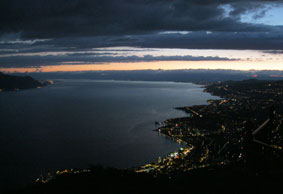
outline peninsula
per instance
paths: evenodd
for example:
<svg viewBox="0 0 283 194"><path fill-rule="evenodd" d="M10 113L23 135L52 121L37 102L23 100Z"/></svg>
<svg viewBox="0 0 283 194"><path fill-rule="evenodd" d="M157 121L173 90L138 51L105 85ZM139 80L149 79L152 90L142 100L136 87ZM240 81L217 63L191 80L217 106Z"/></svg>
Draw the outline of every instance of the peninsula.
<svg viewBox="0 0 283 194"><path fill-rule="evenodd" d="M52 84L52 81L38 81L29 76L17 76L7 75L3 73L0 72L0 92L5 91L15 91L24 89L37 88L49 85L50 84Z"/></svg>

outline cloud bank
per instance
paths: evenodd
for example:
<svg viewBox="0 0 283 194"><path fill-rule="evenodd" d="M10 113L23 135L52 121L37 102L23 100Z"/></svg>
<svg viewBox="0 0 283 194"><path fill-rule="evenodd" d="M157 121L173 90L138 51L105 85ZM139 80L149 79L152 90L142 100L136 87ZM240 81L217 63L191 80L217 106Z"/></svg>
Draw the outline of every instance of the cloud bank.
<svg viewBox="0 0 283 194"><path fill-rule="evenodd" d="M35 66L55 64L66 62L83 62L87 63L106 62L116 62L181 60L190 61L205 60L209 61L216 60L236 60L232 58L213 56L193 56L189 54L185 56L139 56L130 48L128 56L117 56L112 51L112 56L103 56L89 52L96 48L115 47L158 48L210 49L234 49L271 50L278 53L283 49L283 26L279 26L247 22L243 19L248 14L254 19L266 17L266 13L274 8L283 7L283 1L279 0L163 0L50 0L10 0L0 2L0 67L15 66Z"/></svg>

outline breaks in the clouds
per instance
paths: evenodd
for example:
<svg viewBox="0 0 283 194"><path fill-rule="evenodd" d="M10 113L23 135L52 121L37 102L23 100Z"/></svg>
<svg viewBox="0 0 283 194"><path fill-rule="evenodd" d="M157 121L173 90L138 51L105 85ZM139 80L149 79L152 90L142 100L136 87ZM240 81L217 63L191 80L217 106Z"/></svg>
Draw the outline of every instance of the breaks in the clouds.
<svg viewBox="0 0 283 194"><path fill-rule="evenodd" d="M211 55L206 54L208 49L255 50L262 50L264 54L271 55L278 50L283 50L283 37L282 32L283 28L278 21L268 22L272 14L279 16L280 11L283 7L283 1L279 0L191 0L62 0L24 0L0 1L0 67L24 67L33 66L56 65L64 63L87 63L119 62L162 61L209 61L262 60L252 56L248 56L244 59L218 53ZM139 54L147 49L155 50L156 48L165 49L204 49L196 55L188 51L185 55L169 55L165 52L156 56L153 51L147 53ZM123 55L119 52L110 52L108 48L116 48L127 47L131 49L123 49ZM103 47L101 51L96 50Z"/></svg>
<svg viewBox="0 0 283 194"><path fill-rule="evenodd" d="M134 34L142 34L160 31L201 31L205 30L214 31L246 31L268 31L272 30L269 26L257 24L249 24L241 22L241 16L250 12L258 11L257 17L263 16L267 7L280 6L282 1L262 0L241 1L237 0L222 0L218 1L206 0L199 1L195 0L100 0L63 0L59 1L55 0L11 0L0 2L0 34L13 33L21 33L21 37L32 38L51 38L71 36L121 35ZM227 13L227 4L230 8L228 15Z"/></svg>
<svg viewBox="0 0 283 194"><path fill-rule="evenodd" d="M139 62L162 61L234 61L239 59L223 57L215 56L202 56L198 55L192 56L185 53L191 53L188 51L182 51L186 54L182 54L181 55L176 52L176 55L169 54L167 50L161 49L153 49L151 50L139 48L127 48L113 47L111 48L99 48L79 51L70 49L71 50L62 51L26 52L14 52L14 53L3 51L0 50L0 60L1 62L0 67L38 67L48 65L75 64L97 64L115 62L122 62L126 63ZM156 53L153 55L149 54L151 53Z"/></svg>

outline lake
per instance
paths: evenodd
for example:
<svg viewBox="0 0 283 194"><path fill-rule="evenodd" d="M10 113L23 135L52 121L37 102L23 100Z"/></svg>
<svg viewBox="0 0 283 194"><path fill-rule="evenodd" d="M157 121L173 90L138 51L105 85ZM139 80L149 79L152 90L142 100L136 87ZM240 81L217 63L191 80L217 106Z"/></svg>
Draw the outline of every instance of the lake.
<svg viewBox="0 0 283 194"><path fill-rule="evenodd" d="M43 88L0 93L0 172L0 191L21 186L32 181L42 173L59 169L79 167L80 168L88 167L89 164L100 164L107 166L122 168L132 167L156 161L159 156L165 156L169 153L179 149L180 145L160 135L153 130L157 128L154 121L163 121L169 118L189 116L181 111L175 110L174 107L186 106L200 104L206 104L206 100L217 98L203 92L201 86L188 83L131 81L113 81L73 80L67 79L65 80L55 80L55 84Z"/></svg>

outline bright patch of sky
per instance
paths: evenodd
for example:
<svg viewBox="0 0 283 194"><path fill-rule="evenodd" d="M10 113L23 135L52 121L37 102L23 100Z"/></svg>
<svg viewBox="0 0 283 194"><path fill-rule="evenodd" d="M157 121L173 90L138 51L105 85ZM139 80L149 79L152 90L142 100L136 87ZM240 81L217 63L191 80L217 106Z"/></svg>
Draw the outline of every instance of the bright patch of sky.
<svg viewBox="0 0 283 194"><path fill-rule="evenodd" d="M73 56L71 55L79 56L83 56L90 57L94 59L98 57L109 57L114 59L116 57L139 57L140 62L144 58L153 57L153 62L155 56L157 60L159 57L178 57L176 56L184 57L188 56L197 57L215 57L226 58L232 60L247 61L252 62L261 61L261 62L268 61L283 61L283 54L275 54L271 52L260 51L256 50L235 50L213 49L180 49L158 48L150 48L128 47L107 47L105 48L95 48L87 50L73 51L68 51L30 52L26 52L22 53L20 52L0 54L0 59L3 58L20 56L27 57L34 57L39 56L43 57L60 56Z"/></svg>
<svg viewBox="0 0 283 194"><path fill-rule="evenodd" d="M192 33L191 31L164 31L159 33L160 34L180 34L184 35Z"/></svg>
<svg viewBox="0 0 283 194"><path fill-rule="evenodd" d="M276 4L270 4L265 6L258 9L255 9L244 14L240 17L240 21L246 23L263 24L267 25L271 25L276 26L283 25L283 3L278 3ZM233 11L233 7L231 5L227 4L221 6L224 10L224 17L230 17L230 12Z"/></svg>
<svg viewBox="0 0 283 194"><path fill-rule="evenodd" d="M274 26L283 25L283 4L279 4L281 5L267 7L267 8L260 9L253 12L248 13L242 16L241 19L242 22L253 23L259 24L274 25ZM258 17L264 9L268 9L265 12L263 17Z"/></svg>
<svg viewBox="0 0 283 194"><path fill-rule="evenodd" d="M272 51L242 50L227 50L205 49L172 49L150 48L128 47L109 47L107 48L98 48L82 51L63 51L55 52L23 53L19 53L10 55L12 60L15 55L20 56L27 56L31 57L34 55L43 57L47 55L48 57L55 56L54 60L59 56L66 56L73 54L85 56L86 53L87 58L92 57L95 59L97 57L106 56L114 59L118 56L129 57L129 59L134 59L134 61L129 60L124 62L112 60L103 62L101 61L78 61L84 59L84 57L77 60L74 57L74 61L66 61L64 57L56 63L48 65L39 65L38 67L27 65L23 65L12 67L0 67L0 71L7 72L36 72L40 71L45 72L68 71L85 71L108 70L134 70L157 69L225 69L248 70L254 69L257 70L283 70L282 64L283 60L283 54ZM165 60L158 61L158 56L175 57L176 61L172 60L164 61ZM205 60L205 57L216 57L227 58L227 60ZM204 56L203 60L198 60L194 61L192 57ZM177 56L191 56L188 60L176 57ZM4 56L0 54L0 59ZM7 53L5 57L8 57ZM234 60L228 60L230 59L236 59Z"/></svg>
<svg viewBox="0 0 283 194"><path fill-rule="evenodd" d="M129 47L107 47L105 48L96 48L88 50L80 51L67 51L31 52L25 53L27 52L21 53L20 52L5 54L0 54L0 58L5 57L28 56L60 56L75 55L73 54L80 55L85 55L83 54L93 55L93 57L101 56L116 57L120 56L123 57L135 56L140 57L150 56L155 57L166 56L170 57L171 56L188 56L201 57L199 56L206 57L223 57L231 59L249 60L261 58L262 59L268 58L272 54L265 54L264 57L261 51L252 50L246 51L248 50L233 50L207 49L181 49L153 48L147 49L149 48Z"/></svg>
<svg viewBox="0 0 283 194"><path fill-rule="evenodd" d="M229 17L230 12L233 10L232 6L229 4L223 4L225 5L221 5L220 8L222 8L224 11L224 15L222 16L226 17Z"/></svg>
<svg viewBox="0 0 283 194"><path fill-rule="evenodd" d="M16 40L0 41L0 44L29 44L31 45L38 42L43 42L51 40L52 39L40 39L26 40L16 39Z"/></svg>

